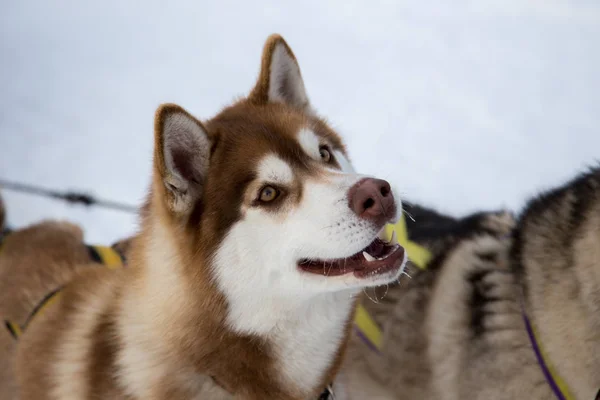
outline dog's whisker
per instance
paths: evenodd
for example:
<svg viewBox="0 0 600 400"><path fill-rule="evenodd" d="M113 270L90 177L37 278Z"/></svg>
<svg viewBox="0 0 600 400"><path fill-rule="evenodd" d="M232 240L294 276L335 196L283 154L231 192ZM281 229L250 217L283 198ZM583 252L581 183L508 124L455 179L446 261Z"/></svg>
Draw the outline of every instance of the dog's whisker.
<svg viewBox="0 0 600 400"><path fill-rule="evenodd" d="M413 222L416 222L415 218L413 217L411 213L406 210L407 209L402 208L402 212L408 216Z"/></svg>
<svg viewBox="0 0 600 400"><path fill-rule="evenodd" d="M375 304L378 304L379 302L375 300L368 294L367 289L368 288L363 288L363 292L367 297L370 300Z"/></svg>
<svg viewBox="0 0 600 400"><path fill-rule="evenodd" d="M380 300L383 300L386 296L388 294L389 288L389 284L386 284L385 287L385 291Z"/></svg>
<svg viewBox="0 0 600 400"><path fill-rule="evenodd" d="M400 274L400 275L396 281L398 284L402 284L401 279L403 275L407 276L410 279L412 279L412 276L408 273L406 271L402 271Z"/></svg>

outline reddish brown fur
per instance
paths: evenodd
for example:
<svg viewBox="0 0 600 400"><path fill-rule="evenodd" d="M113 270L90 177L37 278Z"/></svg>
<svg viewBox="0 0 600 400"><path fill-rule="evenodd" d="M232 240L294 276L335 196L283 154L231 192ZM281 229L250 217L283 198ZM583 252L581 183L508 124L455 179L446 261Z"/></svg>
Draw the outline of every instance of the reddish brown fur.
<svg viewBox="0 0 600 400"><path fill-rule="evenodd" d="M270 63L275 49L278 44L283 44L285 47L289 55L297 62L297 61L291 49L280 35L276 34L272 34L268 38L265 44L261 61L260 73L255 86L248 97L248 102L256 104L263 105L268 103L269 79L271 71L271 65Z"/></svg>
<svg viewBox="0 0 600 400"><path fill-rule="evenodd" d="M350 330L351 317L346 324L346 338L321 380L311 388L298 389L277 384L272 377L277 375L270 343L261 337L234 333L226 325L227 300L215 285L207 261L214 253L230 226L239 219L243 208L241 203L250 198L242 195L254 178L252 172L257 160L268 152L274 152L300 171L310 172L310 163L294 138L301 126L311 127L334 148L344 151L341 141L325 122L296 108L281 104L267 103L269 64L275 45L286 42L275 34L269 38L265 47L259 79L249 98L227 108L203 125L211 141L210 167L206 179L193 188L203 194L187 212L173 212L173 194L164 187L167 174L163 150L163 128L166 117L171 113L185 111L174 105L163 105L157 112L155 122L155 146L153 184L142 217L142 230L131 247L130 268L118 272L106 271L90 271L70 284L58 302L24 336L20 346L18 368L23 400L41 398L47 395L52 385L46 376L54 369L57 358L53 352L63 336L77 323L75 310L86 302L91 293L109 293L93 326L93 333L89 339L91 354L86 369L72 379L86 380L90 398L126 398L114 377L119 371L115 361L123 347L115 328L124 293L139 295L148 283L148 267L146 257L152 245L153 226L159 225L165 228L181 260L175 272L184 276L186 305L181 310L167 310L155 304L155 313L168 314L168 321L176 321L172 326L155 326L169 354L163 364L172 367L175 373L183 373L191 365L193 373L209 377L237 398L252 399L298 399L315 398L333 378L339 368ZM149 382L153 399L186 398L193 394L173 376L167 376L162 382ZM297 199L302 193L294 193Z"/></svg>
<svg viewBox="0 0 600 400"><path fill-rule="evenodd" d="M83 242L83 233L78 226L63 222L47 221L14 232L7 236L0 251L0 321L2 325L0 332L0 399L11 399L15 397L16 387L12 366L17 343L4 326L4 321L9 320L14 323L23 324L38 302L48 293L72 279L77 269L90 267L84 263L89 262L89 253Z"/></svg>
<svg viewBox="0 0 600 400"><path fill-rule="evenodd" d="M22 337L19 345L17 361L17 371L20 387L20 399L36 399L48 397L49 388L53 387L50 371L54 369L56 361L56 350L64 335L76 322L71 317L76 307L80 305L82 299L95 292L98 287L117 281L125 270L108 272L103 268L94 268L86 271L71 284L64 289L58 301L38 316ZM94 378L107 377L103 372L114 365L106 364L98 364L97 361L111 358L112 354L99 355L98 351L94 351L90 361L90 370L72 376L73 380L88 380ZM94 381L92 388L111 389L100 392L90 393L90 398L121 398L122 393L112 386L113 378ZM101 348L106 341L106 335L100 332L98 336L94 338L94 350L106 350L109 348ZM101 327L103 321L98 321L98 326ZM115 283L114 287L119 288Z"/></svg>

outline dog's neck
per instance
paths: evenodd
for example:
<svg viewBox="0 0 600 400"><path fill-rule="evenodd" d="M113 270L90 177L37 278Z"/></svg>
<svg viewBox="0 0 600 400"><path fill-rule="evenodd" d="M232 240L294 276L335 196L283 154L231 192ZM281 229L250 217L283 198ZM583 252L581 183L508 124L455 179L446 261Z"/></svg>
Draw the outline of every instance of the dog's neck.
<svg viewBox="0 0 600 400"><path fill-rule="evenodd" d="M355 292L324 293L303 299L289 299L257 293L252 301L249 297L242 307L234 307L230 310L235 313L235 328L267 338L272 345L278 370L284 383L296 387L300 391L313 387L315 383L322 381L324 376L330 376L335 363L347 341L348 328L352 318L355 302Z"/></svg>
<svg viewBox="0 0 600 400"><path fill-rule="evenodd" d="M280 392L293 394L288 398L295 398L325 387L336 372L348 339L349 329L356 300L355 291L316 294L302 298L278 296L259 291L247 291L233 305L225 298L226 306L215 309L209 306L202 309L202 304L219 304L192 297L199 295L190 291L189 282L180 274L182 261L172 238L168 238L168 230L154 222L150 229L146 229L139 250L138 262L144 273L139 275L140 281L123 306L128 317L127 326L134 325L153 336L148 341L172 342L203 340L186 333L192 330L178 328L191 325L190 320L199 319L213 320L213 324L200 322L197 329L210 329L216 332L203 332L206 337L215 337L226 331L241 337L255 337L249 343L263 342L267 344L271 366L275 374L270 377ZM155 362L146 358L154 351L167 351L161 343L150 344L150 348L139 349L139 340L135 338L140 332L124 328L125 344L131 343L134 347L129 350L136 362L144 362L139 359L143 352L145 361L151 365ZM168 373L166 365L163 370L147 376L144 380L163 379L163 375ZM198 343L198 347L210 346L214 343ZM232 356L231 363L239 364L239 359ZM219 352L218 348L201 352ZM216 376L216 382L227 381ZM213 315L224 311L224 316ZM215 326L214 319L221 321ZM236 321L234 327L229 321Z"/></svg>

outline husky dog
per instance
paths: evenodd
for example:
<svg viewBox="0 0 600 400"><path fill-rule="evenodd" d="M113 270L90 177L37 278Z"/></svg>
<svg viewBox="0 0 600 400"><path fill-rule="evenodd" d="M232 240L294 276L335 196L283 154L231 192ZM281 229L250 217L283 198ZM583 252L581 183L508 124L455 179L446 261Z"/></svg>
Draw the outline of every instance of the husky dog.
<svg viewBox="0 0 600 400"><path fill-rule="evenodd" d="M127 268L86 270L64 287L57 298L23 333L17 344L16 366L21 399L308 399L325 398L341 362L348 338L357 296L363 288L397 281L408 259L401 246L378 239L385 224L397 222L402 203L387 182L354 173L341 138L312 110L295 56L282 37L273 34L265 44L258 81L249 96L222 110L217 116L202 122L177 105L162 105L156 113L152 186L142 213L140 233L132 243Z"/></svg>
<svg viewBox="0 0 600 400"><path fill-rule="evenodd" d="M22 325L35 307L46 294L71 280L79 267L83 269L90 260L88 250L83 242L83 233L79 226L61 221L45 221L25 228L16 230L0 238L0 321L3 325L0 330L0 399L7 400L16 398L16 383L12 366L17 344L8 330L4 328L4 321L9 320Z"/></svg>
<svg viewBox="0 0 600 400"><path fill-rule="evenodd" d="M529 203L519 223L512 251L512 266L524 295L526 313L537 331L540 343L547 353L547 361L554 369L575 399L593 399L600 389L600 168L595 168L557 189L550 191Z"/></svg>
<svg viewBox="0 0 600 400"><path fill-rule="evenodd" d="M481 211L457 218L442 214L430 208L411 202L403 201L403 208L411 218L406 218L406 223L409 239L427 249L434 259L446 251L452 246L465 238L469 238L476 234L485 234L501 236L509 235L515 224L514 215L509 210ZM399 282L381 287L365 289L362 301L371 316L380 325L384 323L403 294L409 284L408 277L419 274L419 269L409 261L406 267L406 277Z"/></svg>
<svg viewBox="0 0 600 400"><path fill-rule="evenodd" d="M424 360L426 348L426 341L423 330L424 307L431 292L432 281L439 273L439 259L460 242L482 235L494 238L503 238L510 234L515 222L511 213L505 210L480 212L457 218L441 214L431 209L412 203L404 202L405 208L415 220L407 220L408 237L428 249L433 255L433 261L426 271L421 271L409 261L406 272L413 278L404 277L398 283L383 287L366 289L360 301L378 325L383 328L383 345L380 352L373 351L356 335L352 336L343 366L338 378L344 385L350 399L424 399L431 398L428 363Z"/></svg>
<svg viewBox="0 0 600 400"><path fill-rule="evenodd" d="M496 219L492 225L499 229L474 230L454 241L433 259L427 270L416 272L397 294L395 308L383 323L384 341L382 355L370 355L367 362L372 375L400 399L553 399L593 399L600 387L600 169L595 169L560 187L530 201L515 226L509 218Z"/></svg>

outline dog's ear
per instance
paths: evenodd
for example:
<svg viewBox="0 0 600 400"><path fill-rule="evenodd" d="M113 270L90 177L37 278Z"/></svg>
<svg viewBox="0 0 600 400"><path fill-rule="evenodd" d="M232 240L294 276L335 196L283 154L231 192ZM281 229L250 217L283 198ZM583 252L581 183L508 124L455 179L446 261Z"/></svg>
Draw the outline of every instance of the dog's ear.
<svg viewBox="0 0 600 400"><path fill-rule="evenodd" d="M206 174L208 169L211 143L203 124L182 108L173 104L165 104L158 108L155 118L155 143L154 168L164 186L168 208L175 214L186 214L190 212L197 200L201 197Z"/></svg>
<svg viewBox="0 0 600 400"><path fill-rule="evenodd" d="M262 57L261 68L258 80L248 99L255 104L265 104L269 102L275 102L284 103L302 110L306 112L312 112L310 104L305 88L298 63L292 51L281 35L273 34L267 40L264 47Z"/></svg>

